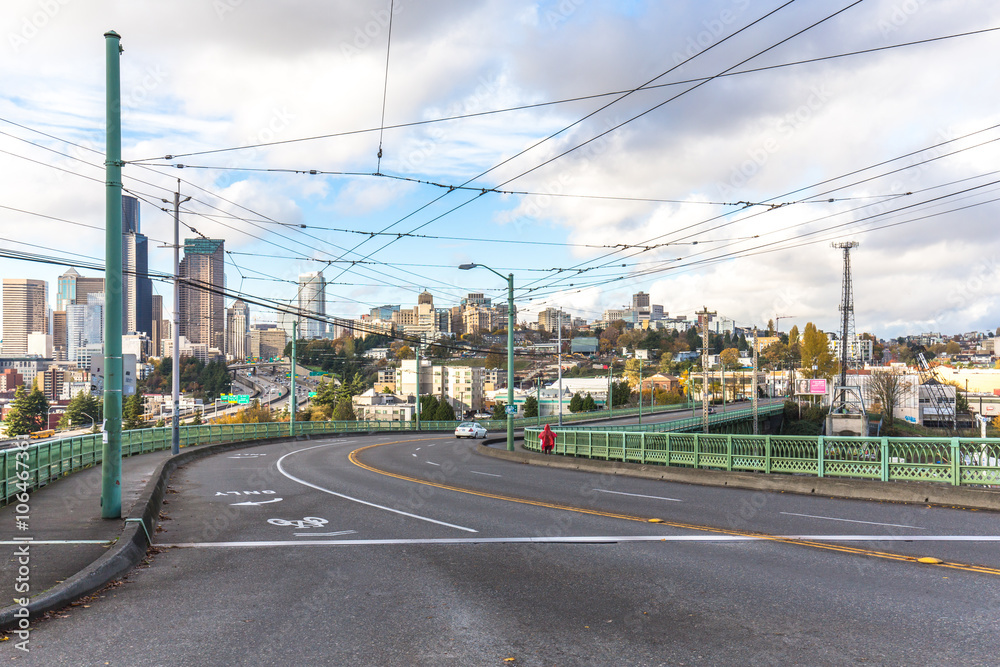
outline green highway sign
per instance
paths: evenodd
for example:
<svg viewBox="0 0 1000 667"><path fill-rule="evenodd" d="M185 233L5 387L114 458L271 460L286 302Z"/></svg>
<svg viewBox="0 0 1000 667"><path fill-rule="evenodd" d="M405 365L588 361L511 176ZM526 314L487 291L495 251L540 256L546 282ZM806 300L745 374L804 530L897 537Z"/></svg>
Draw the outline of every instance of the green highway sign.
<svg viewBox="0 0 1000 667"><path fill-rule="evenodd" d="M308 397L311 398L315 397L317 394L317 392L313 391L311 391L308 393Z"/></svg>
<svg viewBox="0 0 1000 667"><path fill-rule="evenodd" d="M310 377L323 375L325 374L321 371L310 371L309 374Z"/></svg>
<svg viewBox="0 0 1000 667"><path fill-rule="evenodd" d="M245 395L241 394L236 396L237 402L239 404L249 404L249 399L250 399L249 395Z"/></svg>

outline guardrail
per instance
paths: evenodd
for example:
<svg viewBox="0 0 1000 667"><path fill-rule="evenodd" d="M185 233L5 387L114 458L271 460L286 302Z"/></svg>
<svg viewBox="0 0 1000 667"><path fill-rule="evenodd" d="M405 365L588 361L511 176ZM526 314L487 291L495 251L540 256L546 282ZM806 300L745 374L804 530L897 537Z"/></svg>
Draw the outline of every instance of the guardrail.
<svg viewBox="0 0 1000 667"><path fill-rule="evenodd" d="M815 475L819 477L846 477L885 481L922 481L941 482L953 485L1000 485L1000 439L950 438L924 438L767 436L707 434L672 432L564 429L556 429L555 454L648 464L732 471ZM533 451L540 451L539 428L525 428L524 448Z"/></svg>
<svg viewBox="0 0 1000 667"><path fill-rule="evenodd" d="M19 490L18 485L33 490L71 473L102 462L102 435L98 433L30 443L25 447L17 447L8 442L0 453L0 506L6 504ZM211 424L180 426L180 443L182 447L289 436L289 422L268 422L251 424ZM296 421L295 435L363 432L417 431L415 422L362 420L358 421ZM122 457L171 448L171 429L167 427L122 431ZM421 422L421 431L452 431L460 421ZM601 410L564 416L564 422L600 418L607 412ZM489 430L504 431L507 420L487 420L482 422ZM518 428L537 424L536 418L522 418L514 421ZM615 417L637 413L637 408L614 410ZM559 420L557 415L543 417L542 423L554 423ZM658 406L657 414L674 410L677 406ZM644 425L636 428L652 428L656 425Z"/></svg>

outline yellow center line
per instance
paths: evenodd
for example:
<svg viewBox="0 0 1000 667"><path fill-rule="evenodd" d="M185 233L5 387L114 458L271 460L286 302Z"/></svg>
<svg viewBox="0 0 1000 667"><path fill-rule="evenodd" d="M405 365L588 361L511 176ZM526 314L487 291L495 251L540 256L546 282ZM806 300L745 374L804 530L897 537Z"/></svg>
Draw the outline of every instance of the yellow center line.
<svg viewBox="0 0 1000 667"><path fill-rule="evenodd" d="M362 462L358 457L360 453L376 447L439 439L435 437L378 443L359 448L348 453L350 462L367 471L405 481L470 495L533 506L631 521L650 523L654 517L643 517L603 511L556 503L552 503L481 491L441 483L383 470ZM755 538L770 541L904 562L918 563L917 557L837 544L831 544L809 540L789 538L768 534L662 520L657 520L656 525L728 535ZM942 561L934 566L1000 576L1000 569Z"/></svg>

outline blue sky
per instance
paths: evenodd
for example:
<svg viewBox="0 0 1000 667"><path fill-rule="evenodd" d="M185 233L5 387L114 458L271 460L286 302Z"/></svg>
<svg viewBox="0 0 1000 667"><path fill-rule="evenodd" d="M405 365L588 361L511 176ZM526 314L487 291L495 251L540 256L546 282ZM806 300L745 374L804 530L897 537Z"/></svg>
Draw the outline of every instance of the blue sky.
<svg viewBox="0 0 1000 667"><path fill-rule="evenodd" d="M861 241L853 256L857 327L884 337L929 330L950 333L996 329L998 240L994 236L998 116L995 106L997 31L729 76L722 74L1000 27L1000 7L986 1L869 0L822 3L732 0L709 2L394 2L386 77L389 2L248 2L15 0L4 5L1 33L0 152L0 247L72 258L71 252L102 259L102 232L45 217L103 226L104 31L122 34L125 185L142 199L143 230L151 239L151 268L169 271L172 217L160 208L180 176L187 203L181 219L207 236L226 239L228 287L254 298L291 299L297 274L324 268L331 314L350 318L381 304L413 305L424 288L444 307L475 290L502 296L505 285L488 271L459 272L456 265L472 261L514 274L522 320L551 305L592 320L642 289L672 314L690 314L704 305L749 327L781 314L831 330L837 327L842 257L830 242ZM0 276L49 279L51 296L63 267L0 257ZM622 95L646 82L663 85ZM169 304L170 286L155 287Z"/></svg>

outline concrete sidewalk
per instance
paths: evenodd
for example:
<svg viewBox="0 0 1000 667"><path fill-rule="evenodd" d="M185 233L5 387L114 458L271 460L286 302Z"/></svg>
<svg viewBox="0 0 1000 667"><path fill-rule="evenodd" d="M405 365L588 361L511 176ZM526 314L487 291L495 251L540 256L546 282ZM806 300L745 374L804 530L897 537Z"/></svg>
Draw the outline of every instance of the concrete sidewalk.
<svg viewBox="0 0 1000 667"><path fill-rule="evenodd" d="M101 556L122 534L125 524L124 519L112 520L101 518L101 466L97 465L62 478L30 493L27 530L20 530L17 523L17 501L0 509L0 599L8 600L25 594L14 590L19 568L19 552L23 542L13 543L14 539L31 538L29 552L29 595L33 597L86 568ZM122 517L128 516L159 465L170 456L169 450L122 458Z"/></svg>

